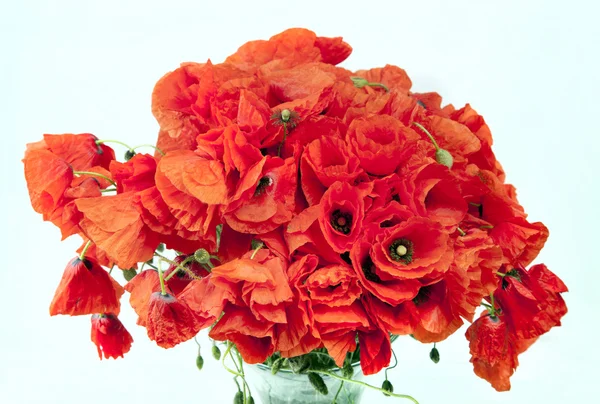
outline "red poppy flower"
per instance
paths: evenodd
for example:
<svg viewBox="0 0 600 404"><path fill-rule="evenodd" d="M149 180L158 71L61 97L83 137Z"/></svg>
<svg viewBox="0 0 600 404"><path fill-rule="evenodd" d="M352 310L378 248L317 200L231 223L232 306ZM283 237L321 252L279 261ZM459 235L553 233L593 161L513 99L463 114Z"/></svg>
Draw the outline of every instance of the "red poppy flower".
<svg viewBox="0 0 600 404"><path fill-rule="evenodd" d="M360 357L361 369L365 375L371 375L377 373L389 365L391 358L391 347L390 334L378 328L374 328L367 331L360 331L358 334L358 338L360 346Z"/></svg>
<svg viewBox="0 0 600 404"><path fill-rule="evenodd" d="M358 159L349 149L346 143L342 139L331 137L323 137L314 140L305 147L301 159L300 168L302 181L301 182L302 189L309 205L313 205L318 204L326 190L336 182L353 183L356 178L363 172Z"/></svg>
<svg viewBox="0 0 600 404"><path fill-rule="evenodd" d="M187 305L171 295L158 292L154 292L150 297L146 325L148 336L151 340L156 341L157 345L163 348L171 348L196 336L200 329L200 324L193 313Z"/></svg>
<svg viewBox="0 0 600 404"><path fill-rule="evenodd" d="M445 279L434 284L422 287L419 291L418 295L413 299L416 308L417 324L412 335L419 341L424 343L439 342L444 340L462 326L463 322L450 303L448 285Z"/></svg>
<svg viewBox="0 0 600 404"><path fill-rule="evenodd" d="M440 223L444 226L455 226L462 220L467 212L467 203L461 195L457 182L453 178L448 168L438 163L430 163L414 169L405 178L401 185L399 195L400 201L411 208L415 214L429 218Z"/></svg>
<svg viewBox="0 0 600 404"><path fill-rule="evenodd" d="M362 299L366 310L371 320L382 329L389 333L396 335L407 335L412 334L417 326L418 318L415 305L412 300L408 300L398 305L393 306L382 301L372 294L364 293Z"/></svg>
<svg viewBox="0 0 600 404"><path fill-rule="evenodd" d="M228 340L235 344L245 362L249 364L261 363L265 361L274 351L273 323L258 320L250 311L248 307L231 306L227 306L224 314L209 333L209 337L219 341L223 341Z"/></svg>
<svg viewBox="0 0 600 404"><path fill-rule="evenodd" d="M113 178L117 184L117 189L118 193L131 192L138 192L154 186L155 184L154 178L157 164L155 158L146 154L137 154L124 164L117 161L113 161L110 166L110 170Z"/></svg>
<svg viewBox="0 0 600 404"><path fill-rule="evenodd" d="M295 197L297 182L297 166L291 157L285 160L278 158L268 158L265 163L258 180L249 191L253 192L248 199L240 199L236 204L229 207L227 212L223 217L229 226L238 232L260 234L269 232L275 229L281 224L289 222L295 209Z"/></svg>
<svg viewBox="0 0 600 404"><path fill-rule="evenodd" d="M101 267L94 261L88 258L82 260L77 257L71 260L67 265L50 306L50 315L82 315L109 312L118 314L120 310L119 298L124 294L123 288Z"/></svg>
<svg viewBox="0 0 600 404"><path fill-rule="evenodd" d="M23 161L25 166L25 176L28 188L32 206L36 212L44 214L51 214L62 202L63 195L70 185L73 179L73 171L67 162L50 152L45 150L34 150L27 152Z"/></svg>
<svg viewBox="0 0 600 404"><path fill-rule="evenodd" d="M356 119L349 125L346 139L352 150L358 157L362 166L369 174L384 176L393 173L413 151L419 135L396 119L387 115L373 115L368 117Z"/></svg>
<svg viewBox="0 0 600 404"><path fill-rule="evenodd" d="M96 345L99 357L108 359L122 357L129 351L134 340L118 318L114 313L104 313L102 314L94 314L91 318L91 340Z"/></svg>
<svg viewBox="0 0 600 404"><path fill-rule="evenodd" d="M425 218L413 217L397 225L389 228L384 228L382 232L376 236L370 255L377 269L388 276L399 279L413 279L426 278L431 281L446 272L452 262L453 252L449 236L442 228L440 224Z"/></svg>
<svg viewBox="0 0 600 404"><path fill-rule="evenodd" d="M342 182L336 182L327 189L320 203L320 210L319 223L324 236L327 241L333 250L339 253L349 251L359 235L363 226L364 210L364 198L366 193L361 189Z"/></svg>
<svg viewBox="0 0 600 404"><path fill-rule="evenodd" d="M291 256L293 253L314 254L318 256L324 261L333 263L342 261L339 254L335 252L326 240L319 224L321 209L320 205L315 205L304 210L292 219L285 230L284 236Z"/></svg>
<svg viewBox="0 0 600 404"><path fill-rule="evenodd" d="M360 70L355 72L355 75L365 79L370 82L375 83L380 83L386 85L391 90L395 90L402 93L407 93L412 86L412 82L404 70L396 66L391 65L387 65L382 68L375 68L367 70Z"/></svg>
<svg viewBox="0 0 600 404"><path fill-rule="evenodd" d="M84 216L79 225L87 237L100 247L121 268L132 268L139 262L143 262L152 258L156 247L159 243L157 236L146 227L134 203L135 193L130 192L118 195L79 199L74 202Z"/></svg>
<svg viewBox="0 0 600 404"><path fill-rule="evenodd" d="M503 317L493 317L486 314L481 317L472 324L467 330L465 335L469 342L470 352L475 374L491 383L494 388L498 391L506 391L510 389L510 378L518 365L518 352L515 348L515 342Z"/></svg>
<svg viewBox="0 0 600 404"><path fill-rule="evenodd" d="M377 299L394 306L414 298L417 294L421 286L421 282L416 279L405 279L394 277L383 271L375 264L371 255L371 243L364 240L359 240L353 247L351 251L351 258L354 270L365 290L371 292Z"/></svg>
<svg viewBox="0 0 600 404"><path fill-rule="evenodd" d="M124 289L130 293L129 302L132 307L138 316L137 324L145 327L148 314L149 304L150 298L154 292L160 291L160 283L158 274L156 271L147 269L138 274L125 285Z"/></svg>
<svg viewBox="0 0 600 404"><path fill-rule="evenodd" d="M519 268L511 269L503 279L500 286L493 294L502 309L502 313L511 330L520 339L528 339L535 338L549 331L552 327L561 325L560 319L567 313L567 308L563 299L560 294L568 291L564 283L543 264L539 264L531 267L529 271Z"/></svg>

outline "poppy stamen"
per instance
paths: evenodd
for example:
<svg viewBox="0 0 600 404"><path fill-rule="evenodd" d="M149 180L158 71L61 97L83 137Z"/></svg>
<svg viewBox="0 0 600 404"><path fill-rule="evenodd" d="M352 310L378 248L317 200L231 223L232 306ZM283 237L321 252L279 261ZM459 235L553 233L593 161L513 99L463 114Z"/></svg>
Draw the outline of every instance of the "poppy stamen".
<svg viewBox="0 0 600 404"><path fill-rule="evenodd" d="M414 250L413 247L413 243L409 240L402 238L393 241L389 248L389 254L392 260L406 264L412 263Z"/></svg>
<svg viewBox="0 0 600 404"><path fill-rule="evenodd" d="M337 209L332 212L330 220L332 227L337 231L345 235L349 234L351 232L352 222L352 214L345 212L343 212L339 209Z"/></svg>

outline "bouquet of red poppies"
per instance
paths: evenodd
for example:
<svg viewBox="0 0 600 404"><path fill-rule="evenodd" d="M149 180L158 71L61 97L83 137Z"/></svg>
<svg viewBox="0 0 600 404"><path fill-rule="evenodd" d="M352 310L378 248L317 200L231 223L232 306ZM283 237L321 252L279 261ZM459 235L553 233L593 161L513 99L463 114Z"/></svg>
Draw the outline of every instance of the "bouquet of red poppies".
<svg viewBox="0 0 600 404"><path fill-rule="evenodd" d="M76 234L84 240L77 256L68 263L50 306L50 315L92 315L92 339L101 358L121 357L130 350L132 339L118 318L121 297L127 290L130 304L139 316L137 322L160 347L169 348L191 339L207 327L213 341L224 341L249 364L267 363L276 370L284 366L316 376L329 370L311 366L310 355L316 352L329 354L328 369L343 369L358 360L364 374L375 374L390 364L393 338L408 334L423 343L439 343L461 328L465 321L471 323L466 332L475 373L500 391L509 389L518 355L559 322L567 310L561 294L568 289L543 263L529 267L549 236L543 223L529 221L492 150L492 134L482 117L469 104L459 109L442 103L438 93L411 93L411 81L403 69L392 65L353 72L337 66L350 55L352 48L340 38L319 37L305 29L290 29L267 40L248 42L222 63L185 63L159 80L152 93L152 111L160 127L157 144L134 147L88 134L45 135L42 141L28 145L24 159L25 175L33 208L61 229L63 239ZM107 143L116 142L126 149L124 161L118 161ZM127 282L123 288L113 277L121 270ZM381 388L393 396L390 382ZM436 362L440 356L434 347L431 356Z"/></svg>

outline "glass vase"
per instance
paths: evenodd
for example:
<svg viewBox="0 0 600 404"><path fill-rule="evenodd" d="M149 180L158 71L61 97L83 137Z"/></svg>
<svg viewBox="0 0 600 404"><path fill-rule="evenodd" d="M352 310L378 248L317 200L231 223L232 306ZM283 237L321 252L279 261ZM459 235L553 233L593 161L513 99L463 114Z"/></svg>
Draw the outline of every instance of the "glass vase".
<svg viewBox="0 0 600 404"><path fill-rule="evenodd" d="M307 374L297 374L285 369L280 370L275 376L271 372L271 368L262 364L246 366L252 371L248 373L250 385L254 397L260 399L263 404L331 404L336 397L335 404L359 404L365 387L360 385L345 382L338 393L342 381L326 375L321 375L328 389L328 394L324 395L316 391L309 381ZM362 380L364 376L359 364L355 364L353 380ZM340 374L339 371L332 373Z"/></svg>

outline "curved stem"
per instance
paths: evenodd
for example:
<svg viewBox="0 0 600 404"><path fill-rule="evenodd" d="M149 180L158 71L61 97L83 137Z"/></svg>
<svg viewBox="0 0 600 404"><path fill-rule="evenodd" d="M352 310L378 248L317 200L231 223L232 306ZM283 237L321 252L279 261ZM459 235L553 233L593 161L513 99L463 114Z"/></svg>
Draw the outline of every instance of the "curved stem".
<svg viewBox="0 0 600 404"><path fill-rule="evenodd" d="M412 125L416 126L427 135L432 142L436 149L436 151L439 150L439 147L437 143L433 137L429 132L427 129L426 129L420 124L416 122L412 122Z"/></svg>
<svg viewBox="0 0 600 404"><path fill-rule="evenodd" d="M227 348L222 358L222 365L225 369L225 370L234 375L242 378L243 380L243 376L242 374L231 369L225 364L225 360L229 354L230 356L231 354L231 350L233 346L233 345L229 340L227 343Z"/></svg>
<svg viewBox="0 0 600 404"><path fill-rule="evenodd" d="M336 404L337 403L337 399L339 396L339 395L341 392L345 382L343 381L341 381L340 385L336 393L336 394L333 399L332 404Z"/></svg>
<svg viewBox="0 0 600 404"><path fill-rule="evenodd" d="M383 84L381 83L372 83L370 82L365 85L372 87L380 87L384 89L385 89L386 92L389 92L389 88Z"/></svg>
<svg viewBox="0 0 600 404"><path fill-rule="evenodd" d="M394 362L395 361L394 365L385 369L385 376L386 380L388 378L387 375L388 370L395 368L398 364L397 358L393 349L392 350L392 354L394 358ZM434 345L435 347L435 344Z"/></svg>
<svg viewBox="0 0 600 404"><path fill-rule="evenodd" d="M199 277L186 267L184 266L192 260L193 256L188 257L180 264L176 263L176 262L165 257L160 254L155 252L155 256L159 257L159 261L163 261L169 264L175 266L179 270L184 272L193 279L199 280L203 278ZM169 281L178 271L174 270L166 276L165 281Z"/></svg>
<svg viewBox="0 0 600 404"><path fill-rule="evenodd" d="M466 234L465 230L464 232L460 227L457 227L457 230L461 236L465 236Z"/></svg>
<svg viewBox="0 0 600 404"><path fill-rule="evenodd" d="M92 241L90 240L88 240L82 251L79 256L79 259L83 261L85 259L85 255L87 251L92 244Z"/></svg>
<svg viewBox="0 0 600 404"><path fill-rule="evenodd" d="M96 144L111 143L116 143L121 145L125 147L129 150L133 151L135 149L133 148L127 144L118 140L106 139L108 140L96 140Z"/></svg>
<svg viewBox="0 0 600 404"><path fill-rule="evenodd" d="M104 179L109 182L114 186L116 187L118 185L113 180L106 176L102 174L94 172L84 171L73 171L73 174L76 175L86 175L95 176Z"/></svg>
<svg viewBox="0 0 600 404"><path fill-rule="evenodd" d="M314 370L309 369L307 372L318 373L332 377L345 382L361 385L365 387L368 387L386 394L386 395L395 397L400 398L404 398L410 400L415 404L419 404L417 400L412 397L408 395L398 394L386 391L386 390L376 387L364 382L356 380L344 378L328 371Z"/></svg>
<svg viewBox="0 0 600 404"><path fill-rule="evenodd" d="M163 156L166 154L159 148L151 144L142 144L137 146L136 146L130 149L135 151L135 149L143 147L149 147L153 148L157 151Z"/></svg>

